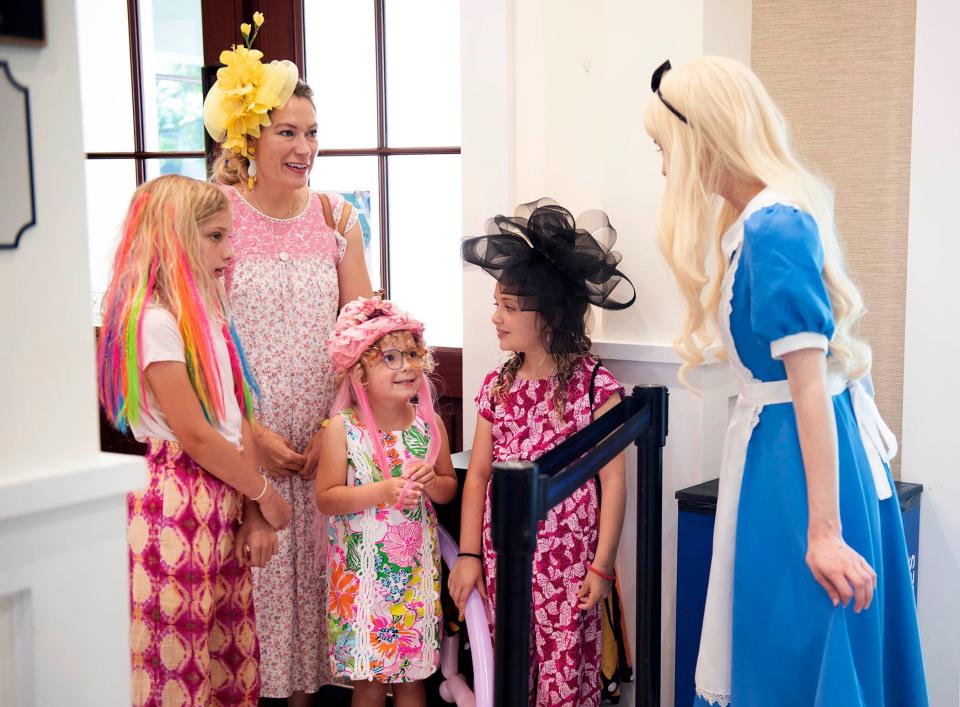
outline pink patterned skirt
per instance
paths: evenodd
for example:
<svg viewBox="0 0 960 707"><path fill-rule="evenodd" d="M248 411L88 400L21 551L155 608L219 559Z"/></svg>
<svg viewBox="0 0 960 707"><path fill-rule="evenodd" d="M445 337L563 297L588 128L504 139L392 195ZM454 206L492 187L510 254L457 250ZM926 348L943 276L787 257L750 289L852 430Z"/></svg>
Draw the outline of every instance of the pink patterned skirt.
<svg viewBox="0 0 960 707"><path fill-rule="evenodd" d="M131 598L132 703L136 706L158 706L257 705L259 690L259 649L255 625L250 570L238 565L234 555L234 541L241 510L241 494L204 470L175 443L150 440L147 457L149 478L145 491L128 494L128 534Z"/></svg>
<svg viewBox="0 0 960 707"><path fill-rule="evenodd" d="M597 549L599 526L599 501L596 482L591 480L549 511L545 519L539 523L532 570L531 683L531 702L536 680L535 697L537 707L594 707L600 705L601 603L588 612L580 611L578 594ZM488 597L488 621L493 635L496 591L496 555L492 550L491 501L492 482L487 488L482 535L485 581Z"/></svg>

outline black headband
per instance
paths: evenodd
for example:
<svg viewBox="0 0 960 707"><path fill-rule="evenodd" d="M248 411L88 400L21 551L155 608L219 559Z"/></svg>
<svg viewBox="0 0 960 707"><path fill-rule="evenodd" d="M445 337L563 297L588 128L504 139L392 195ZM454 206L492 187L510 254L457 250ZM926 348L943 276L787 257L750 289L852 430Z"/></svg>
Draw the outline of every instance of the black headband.
<svg viewBox="0 0 960 707"><path fill-rule="evenodd" d="M678 110L664 97L660 91L660 85L663 74L672 68L669 60L667 60L654 71L651 81L651 90L656 93L662 102L668 109L672 113L685 124L689 124L687 118Z"/></svg>

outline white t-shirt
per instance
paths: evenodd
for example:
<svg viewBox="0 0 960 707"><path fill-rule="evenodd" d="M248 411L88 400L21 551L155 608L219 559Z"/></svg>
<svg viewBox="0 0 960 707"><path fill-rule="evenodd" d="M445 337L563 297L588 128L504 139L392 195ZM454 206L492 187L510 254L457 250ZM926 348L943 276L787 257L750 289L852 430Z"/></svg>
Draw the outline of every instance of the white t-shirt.
<svg viewBox="0 0 960 707"><path fill-rule="evenodd" d="M160 305L153 304L148 306L143 318L141 359L144 371L151 363L165 361L185 362L184 344L176 320L172 314ZM239 446L241 437L242 415L234 391L234 380L226 342L218 330L212 330L212 336L217 363L219 367L225 415L224 419L214 424L218 432L232 444ZM170 441L177 441L148 385L144 386L144 398L150 412L148 414L142 401L138 423L131 425L131 430L138 441L144 442L148 437Z"/></svg>

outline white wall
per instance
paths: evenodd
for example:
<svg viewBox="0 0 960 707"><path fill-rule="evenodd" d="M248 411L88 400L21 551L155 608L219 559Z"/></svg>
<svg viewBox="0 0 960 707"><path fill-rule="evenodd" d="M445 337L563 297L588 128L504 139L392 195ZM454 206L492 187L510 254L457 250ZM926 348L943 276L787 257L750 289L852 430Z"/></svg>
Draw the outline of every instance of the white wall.
<svg viewBox="0 0 960 707"><path fill-rule="evenodd" d="M655 217L663 182L659 157L642 127L642 110L650 96L650 74L665 58L679 64L709 51L721 51L749 60L750 0L679 0L671 4L631 0L486 0L482 3L462 2L463 174L464 235L481 234L485 220L497 213L511 213L515 204L549 195L576 213L596 206L606 210L619 233L617 248L624 256L623 267L638 289L638 303L622 313L596 312L594 338L604 358L625 385L655 383L671 385L670 437L665 455L662 678L664 704L672 704L676 525L675 490L717 476L720 437L726 421L725 379L714 371L702 380L713 389L705 401L675 387L675 374L679 361L669 348L682 314L682 304L655 242ZM476 417L471 400L485 374L502 359L489 321L494 281L478 270L464 273L464 423L466 446L470 447ZM632 537L635 531L634 482L628 488L628 512L619 562L631 635L634 621Z"/></svg>
<svg viewBox="0 0 960 707"><path fill-rule="evenodd" d="M37 225L23 234L19 249L0 251L0 441L0 656L2 660L0 703L22 706L76 704L125 704L129 699L127 555L125 537L125 491L144 482L143 460L99 453L93 331L90 324L83 157L75 6L73 0L46 0L45 9L47 44L41 48L0 45L0 58L9 61L14 78L30 90ZM0 208L9 208L9 195L0 188Z"/></svg>
<svg viewBox="0 0 960 707"><path fill-rule="evenodd" d="M29 88L32 122L37 224L22 235L19 249L0 251L0 386L6 403L0 406L0 476L17 474L43 457L46 468L93 460L98 451L94 362L94 341L89 318L89 284L83 184L82 129L78 120L80 95L73 1L51 0L45 6L48 40L44 49L0 45L0 59L9 60L14 79ZM0 209L8 196L0 189Z"/></svg>
<svg viewBox="0 0 960 707"><path fill-rule="evenodd" d="M671 276L655 244L655 216L663 185L658 154L642 127L642 111L650 96L650 73L667 57L677 65L711 50L750 60L750 0L679 0L671 4L631 0L496 0L481 4L462 2L463 170L464 234L480 234L485 219L501 211L510 212L515 204L549 195L576 212L595 207L605 208L618 232L617 249L624 255L623 266L638 288L638 304L623 312L596 312L595 338L660 345L672 342L684 309ZM492 369L498 356L487 318L492 285L475 270L464 281L465 391L476 390L483 375L474 368ZM467 409L467 439L471 438L474 418Z"/></svg>
<svg viewBox="0 0 960 707"><path fill-rule="evenodd" d="M463 234L481 235L486 220L497 213L511 213L515 200L513 151L515 143L514 108L513 38L514 34L513 0L486 0L482 3L463 0L461 6L462 161L463 179L462 185ZM464 340L463 349L464 430L465 448L470 448L477 418L471 398L480 387L484 376L496 363L499 351L496 338L490 335L489 317L492 312L493 286L488 276L477 268L463 273Z"/></svg>
<svg viewBox="0 0 960 707"><path fill-rule="evenodd" d="M649 73L667 57L677 65L705 53L720 53L750 62L750 0L680 0L672 4L622 0L488 0L482 7L463 2L464 234L479 234L486 217L546 194L577 211L596 206L606 209L618 231L625 269L638 286L638 304L628 310L599 316L598 348L624 383L667 382L676 367L665 348L681 319L682 305L654 241L655 215L662 188L659 159L642 128L642 110L650 96ZM956 401L960 391L954 372L960 351L960 295L947 289L960 258L955 196L960 189L960 135L955 118L960 111L960 89L952 29L960 26L960 4L918 0L904 395L903 475L925 484L921 529L920 612L932 705L960 706L960 608L954 600L960 583L960 475L957 471ZM702 401L671 387L671 430L665 455L663 613L663 704L672 704L672 681L676 518L673 491L714 476L728 384L711 369L702 378L715 393ZM469 447L475 418L469 400L483 376L500 359L489 321L492 280L475 270L464 278L464 374L466 437ZM629 577L633 566L629 553L621 553L621 571ZM629 510L624 537L631 539L636 520ZM628 598L628 624L632 629L633 607Z"/></svg>
<svg viewBox="0 0 960 707"><path fill-rule="evenodd" d="M923 483L920 545L919 610L931 705L950 707L960 706L960 604L956 601L960 587L960 440L957 433L959 385L956 373L960 347L960 293L955 286L957 264L960 260L960 230L955 203L960 187L960 129L956 120L960 109L960 79L956 70L959 63L955 32L960 25L960 3L937 0L917 0L916 43L906 303L902 459L902 478Z"/></svg>

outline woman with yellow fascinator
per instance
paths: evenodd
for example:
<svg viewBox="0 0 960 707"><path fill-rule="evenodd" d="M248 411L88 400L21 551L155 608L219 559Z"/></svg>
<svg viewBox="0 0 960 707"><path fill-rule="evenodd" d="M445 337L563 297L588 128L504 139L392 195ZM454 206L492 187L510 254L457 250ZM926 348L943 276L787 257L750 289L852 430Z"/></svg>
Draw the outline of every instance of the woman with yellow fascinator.
<svg viewBox="0 0 960 707"><path fill-rule="evenodd" d="M261 470L294 508L290 528L279 535L279 551L265 567L253 569L254 599L261 652L261 696L288 699L290 705L307 705L310 694L331 681L326 632L325 520L316 513L312 490L322 420L334 394L334 370L325 346L341 304L372 293L363 257L362 235L355 211L338 195L317 193L307 186L318 148L315 93L298 76L298 68L289 61L262 62L263 54L251 46L265 19L255 12L253 23L240 26L245 42L221 53L222 67L204 102L204 121L210 136L221 145L212 175L230 201L234 220L234 263L224 276L235 322L263 394L255 411L254 433ZM251 531L248 541L254 554L261 536ZM261 523L252 507L249 522Z"/></svg>

